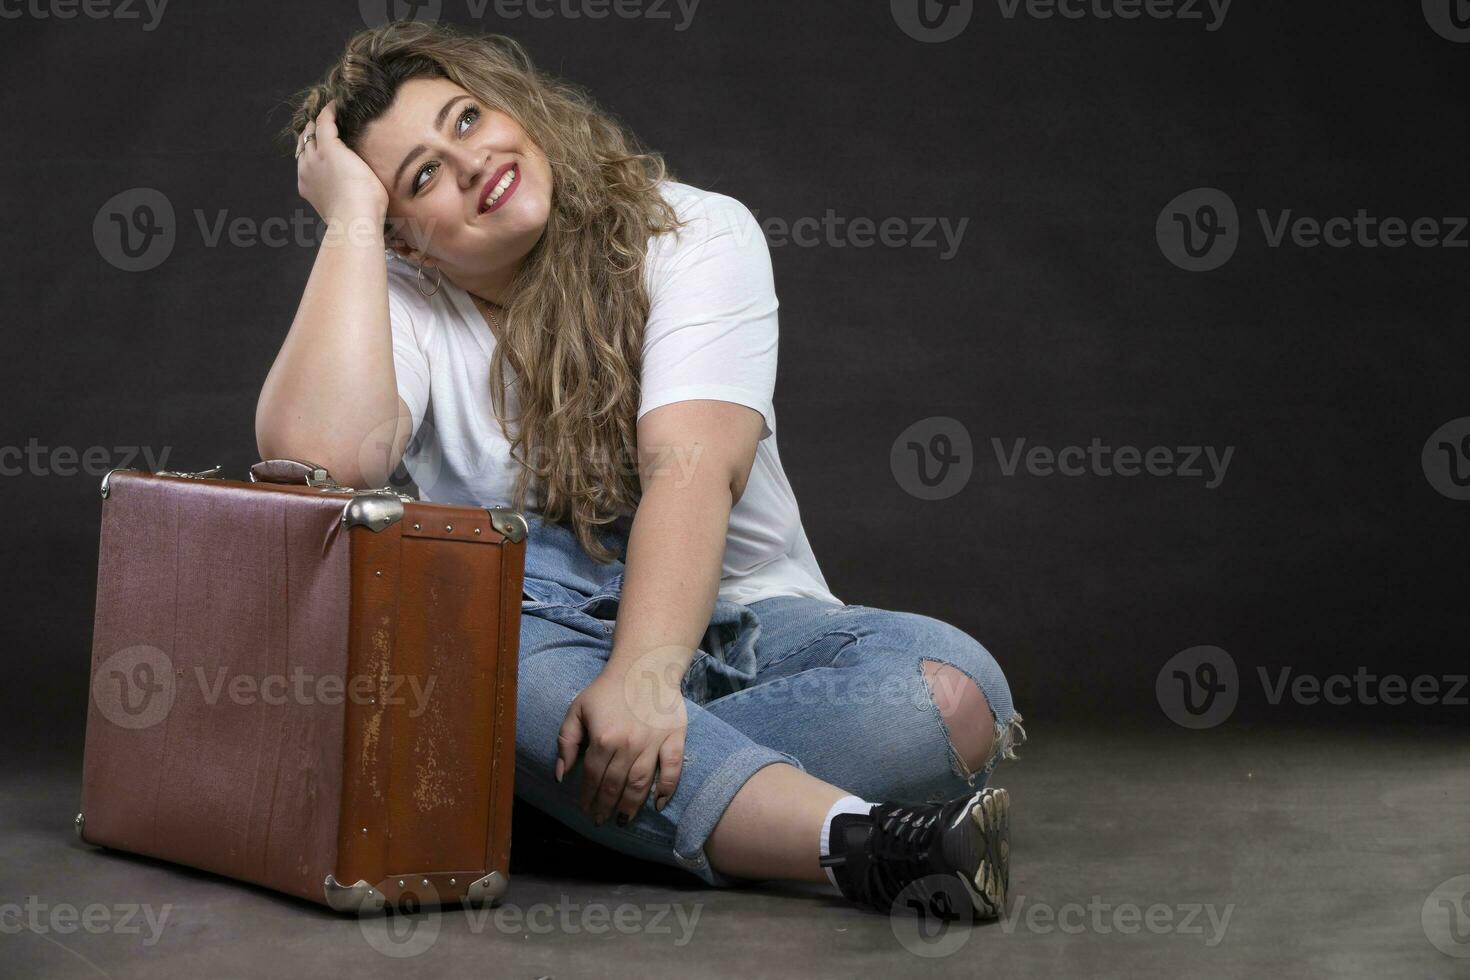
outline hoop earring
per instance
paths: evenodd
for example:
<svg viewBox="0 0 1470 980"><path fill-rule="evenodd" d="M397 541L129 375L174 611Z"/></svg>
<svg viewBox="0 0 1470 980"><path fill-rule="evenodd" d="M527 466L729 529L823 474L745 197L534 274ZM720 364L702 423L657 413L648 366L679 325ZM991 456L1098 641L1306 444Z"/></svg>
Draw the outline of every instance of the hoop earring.
<svg viewBox="0 0 1470 980"><path fill-rule="evenodd" d="M438 276L435 282L432 290L425 292L419 283L427 280L423 273L423 268L419 265L416 286L424 297L431 297L437 293L442 283L443 274L441 270L437 270Z"/></svg>

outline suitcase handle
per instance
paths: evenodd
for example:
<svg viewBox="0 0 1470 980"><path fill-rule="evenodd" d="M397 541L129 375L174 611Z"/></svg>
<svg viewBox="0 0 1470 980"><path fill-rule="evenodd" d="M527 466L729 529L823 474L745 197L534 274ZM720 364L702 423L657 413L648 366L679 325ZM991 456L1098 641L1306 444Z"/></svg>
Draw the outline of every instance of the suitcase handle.
<svg viewBox="0 0 1470 980"><path fill-rule="evenodd" d="M299 485L316 488L329 493L390 493L404 501L416 501L414 497L396 490L389 485L374 489L360 489L340 484L332 478L326 468L306 460L290 458L274 458L257 462L250 467L249 478L251 483L265 483Z"/></svg>
<svg viewBox="0 0 1470 980"><path fill-rule="evenodd" d="M324 467L306 460L287 458L273 458L256 463L250 467L249 478L252 483L264 482L269 483L335 487L339 486Z"/></svg>

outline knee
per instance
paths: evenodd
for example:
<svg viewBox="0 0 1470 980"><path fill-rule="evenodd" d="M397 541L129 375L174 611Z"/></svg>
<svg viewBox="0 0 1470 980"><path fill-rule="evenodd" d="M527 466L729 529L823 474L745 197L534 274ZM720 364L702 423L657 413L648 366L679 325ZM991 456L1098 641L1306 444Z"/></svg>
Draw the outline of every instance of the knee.
<svg viewBox="0 0 1470 980"><path fill-rule="evenodd" d="M925 658L921 663L923 676L933 701L942 718L953 750L966 769L963 776L982 771L990 760L995 741L995 717L985 695L971 678L950 664Z"/></svg>

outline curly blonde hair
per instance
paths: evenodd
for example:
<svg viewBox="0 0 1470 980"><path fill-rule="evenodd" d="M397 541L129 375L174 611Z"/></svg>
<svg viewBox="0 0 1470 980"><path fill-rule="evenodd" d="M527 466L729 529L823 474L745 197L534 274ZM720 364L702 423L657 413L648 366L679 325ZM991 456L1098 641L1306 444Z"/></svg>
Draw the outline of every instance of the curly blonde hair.
<svg viewBox="0 0 1470 980"><path fill-rule="evenodd" d="M465 33L448 25L396 21L354 34L324 79L293 96L291 123L280 135L293 152L301 131L334 98L339 137L355 151L367 125L388 111L401 84L412 77L437 76L452 80L486 105L512 116L546 155L554 178L551 208L544 234L523 262L506 305L488 379L495 413L520 468L511 506L524 510L532 479L537 480L542 518L571 527L587 554L604 563L618 557L601 543L595 529L631 515L641 497L636 439L643 338L650 305L642 274L649 237L683 225L656 185L675 178L659 154L643 147L636 137L581 88L538 71L520 43L505 35ZM506 363L517 374L520 417L514 435L505 424Z"/></svg>

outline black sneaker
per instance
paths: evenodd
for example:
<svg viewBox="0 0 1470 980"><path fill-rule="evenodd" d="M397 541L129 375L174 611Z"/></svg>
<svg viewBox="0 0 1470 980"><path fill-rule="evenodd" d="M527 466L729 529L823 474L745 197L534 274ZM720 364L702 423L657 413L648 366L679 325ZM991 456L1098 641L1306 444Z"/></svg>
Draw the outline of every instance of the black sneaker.
<svg viewBox="0 0 1470 980"><path fill-rule="evenodd" d="M839 814L833 817L828 856L821 859L821 866L831 868L844 897L886 913L901 912L907 907L945 919L962 918L968 905L971 921L998 918L1004 910L1009 882L1009 797L1006 789L988 788L945 803L911 804L889 802L875 805L868 814Z"/></svg>

